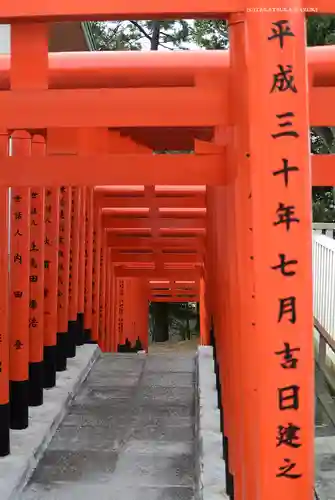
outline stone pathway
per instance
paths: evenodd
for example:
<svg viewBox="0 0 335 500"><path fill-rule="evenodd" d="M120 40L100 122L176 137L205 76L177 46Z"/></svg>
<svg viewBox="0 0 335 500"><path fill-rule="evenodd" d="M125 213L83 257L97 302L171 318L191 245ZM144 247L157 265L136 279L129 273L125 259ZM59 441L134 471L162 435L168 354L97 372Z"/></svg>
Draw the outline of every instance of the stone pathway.
<svg viewBox="0 0 335 500"><path fill-rule="evenodd" d="M317 366L315 368L315 385L318 398L316 398L315 438L315 485L318 496L318 500L335 500L335 427L332 421L335 419L335 401L331 396L323 374ZM332 420L328 417L332 415Z"/></svg>
<svg viewBox="0 0 335 500"><path fill-rule="evenodd" d="M195 479L194 428L194 402L195 367L194 352L140 355L105 355L98 360L49 446L44 456L21 497L26 500L193 500Z"/></svg>
<svg viewBox="0 0 335 500"><path fill-rule="evenodd" d="M317 396L315 402L315 438L335 436L335 427L326 410L325 406L326 404L327 409L333 420L335 420L335 402L331 395L325 378L322 372L315 363L315 388Z"/></svg>

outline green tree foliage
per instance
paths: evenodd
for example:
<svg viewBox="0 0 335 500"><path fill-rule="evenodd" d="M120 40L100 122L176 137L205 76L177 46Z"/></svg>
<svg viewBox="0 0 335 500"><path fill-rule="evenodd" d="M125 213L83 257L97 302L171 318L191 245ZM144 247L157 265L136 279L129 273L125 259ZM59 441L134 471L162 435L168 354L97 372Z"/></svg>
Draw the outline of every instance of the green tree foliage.
<svg viewBox="0 0 335 500"><path fill-rule="evenodd" d="M319 16L309 16L307 24L307 45L310 46L331 45L335 44L335 15L321 15Z"/></svg>
<svg viewBox="0 0 335 500"><path fill-rule="evenodd" d="M152 302L149 309L150 319L150 329L151 337L154 342L163 342L169 339L169 333L176 335L182 340L190 340L195 335L199 335L199 310L198 303L189 303L185 302L181 303L166 303Z"/></svg>
<svg viewBox="0 0 335 500"><path fill-rule="evenodd" d="M308 18L307 27L307 45L311 46L330 45L335 44L335 15L329 15L327 16L312 16ZM334 192L334 186L326 186L324 187L313 187L312 193L313 203L313 220L316 222L335 222ZM331 154L335 153L335 127L314 127L311 131L311 151L315 154Z"/></svg>
<svg viewBox="0 0 335 500"><path fill-rule="evenodd" d="M99 22L91 22L91 28L94 39L99 51L134 50L142 50L141 39L141 35L135 26L128 22L115 22L111 23Z"/></svg>
<svg viewBox="0 0 335 500"><path fill-rule="evenodd" d="M224 50L228 48L229 43L228 39L228 35L227 22L222 20L196 20L192 27L191 33L192 41L196 46L209 50Z"/></svg>
<svg viewBox="0 0 335 500"><path fill-rule="evenodd" d="M191 37L191 25L186 21L183 20L179 21L116 21L107 23L99 22L92 22L92 31L99 50L143 50L143 48L153 50L160 48L168 50L178 49L181 50L186 49Z"/></svg>
<svg viewBox="0 0 335 500"><path fill-rule="evenodd" d="M199 335L199 317L197 303L187 302L182 303L172 303L169 305L170 309L169 319L170 318L169 323L171 330L177 331L180 336L182 340L190 340L194 334Z"/></svg>

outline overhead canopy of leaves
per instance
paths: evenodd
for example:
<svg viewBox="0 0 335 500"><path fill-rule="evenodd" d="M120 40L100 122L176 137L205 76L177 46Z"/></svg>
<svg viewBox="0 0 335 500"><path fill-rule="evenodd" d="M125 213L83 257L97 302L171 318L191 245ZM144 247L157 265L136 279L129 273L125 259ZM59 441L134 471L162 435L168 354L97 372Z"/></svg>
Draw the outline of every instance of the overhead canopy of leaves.
<svg viewBox="0 0 335 500"><path fill-rule="evenodd" d="M196 44L196 46L209 50L223 50L227 49L229 44L228 35L227 22L222 20L195 20L191 34L192 38L192 42Z"/></svg>
<svg viewBox="0 0 335 500"><path fill-rule="evenodd" d="M99 22L92 22L92 31L98 46L98 50L141 50L146 49L157 50L158 47L168 50L180 49L188 50L188 45L192 36L192 27L189 22L184 20L172 21L137 21L115 21L107 23ZM157 42L154 38L158 31L158 36Z"/></svg>
<svg viewBox="0 0 335 500"><path fill-rule="evenodd" d="M330 45L335 44L335 15L329 15L327 16L312 16L308 18L307 27L307 45L311 46ZM334 197L334 188L332 187L314 187L312 192L313 200L313 220L316 222L335 222ZM335 153L335 127L313 127L311 134L311 149L314 154L330 154Z"/></svg>
<svg viewBox="0 0 335 500"><path fill-rule="evenodd" d="M335 15L320 15L318 16L312 16L308 17L307 28L307 45L310 46L331 45L335 44Z"/></svg>

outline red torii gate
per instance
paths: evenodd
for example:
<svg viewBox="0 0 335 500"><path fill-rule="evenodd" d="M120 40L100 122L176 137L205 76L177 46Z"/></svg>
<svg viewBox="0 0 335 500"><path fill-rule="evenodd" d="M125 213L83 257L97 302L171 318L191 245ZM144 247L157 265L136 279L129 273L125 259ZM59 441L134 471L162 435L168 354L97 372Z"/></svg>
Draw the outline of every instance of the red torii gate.
<svg viewBox="0 0 335 500"><path fill-rule="evenodd" d="M199 275L203 264L204 243L200 237L188 237L189 232L201 235L205 230L205 208L196 207L197 203L205 201L205 187L196 188L159 186L147 189L143 186L126 187L95 187L95 198L102 226L107 230L108 259L113 263L110 273L117 279L116 290L116 314L107 314L108 330L103 348L107 350L124 343L126 338L133 343L139 337L143 346L147 349L148 341L147 317L148 313L148 300L181 302L198 300L198 294L187 292L175 286L166 293L152 293L147 286L139 286L138 280L134 279L137 274L156 276L171 274L175 275L178 270L183 271L189 277L194 272ZM185 238L170 238L169 233L177 231L187 233ZM186 208L182 206L185 197L193 205ZM176 217L179 217L179 228L170 230L170 227L175 225ZM110 281L108 294L112 294L113 286ZM129 197L133 203L133 208L129 208ZM128 206L120 207L120 199ZM170 216L167 225L164 216ZM192 227L201 216L196 228ZM141 325L136 329L139 317ZM129 320L132 316L132 325L129 325ZM183 240L190 241L186 246ZM126 272L129 280L121 279L126 277ZM112 336L115 340L106 340ZM161 207L162 199L165 206Z"/></svg>
<svg viewBox="0 0 335 500"><path fill-rule="evenodd" d="M235 477L235 498L286 499L313 498L313 388L310 382L313 370L310 240L310 186L308 125L328 125L331 121L330 98L334 89L315 87L310 94L310 120L308 116L306 52L305 48L303 2L283 0L280 5L287 8L284 21L276 12L245 12L245 2L224 2L212 0L206 3L186 0L164 2L115 2L112 14L105 0L89 5L72 0L63 5L45 6L41 0L34 0L24 7L5 0L0 13L1 22L12 22L11 90L0 92L1 125L6 141L1 149L2 185L1 211L3 235L7 228L6 186L15 186L13 202L21 203L19 212L13 212L12 230L21 234L17 250L28 249L28 186L35 186L53 199L46 206L57 207L57 186L95 186L101 184L181 184L189 182L208 185L205 272L208 310L213 318L225 416L224 435L229 438L229 468ZM47 21L74 19L173 18L223 18L230 18L230 69L226 83L206 77L198 80L194 88L116 89L72 91L48 90ZM195 155L147 155L116 153L93 131L94 127L117 128L141 127L143 136L151 134L146 127L188 127L187 137L197 137L195 129L213 129L212 144L196 144ZM84 194L76 187L73 194L73 221L71 225L72 274L70 292L71 319L83 310L83 294L74 293L73 286L86 279L85 258L79 244L83 239ZM22 395L27 381L27 336L10 344L11 364L11 405L16 411L12 424L21 425L27 415ZM6 426L8 407L8 339L12 342L4 321L1 350L1 397L4 427L1 431L4 455L8 450L8 430ZM11 269L12 292L22 293L22 307L12 300L19 317L28 319L28 258L18 272ZM41 145L47 128L47 155L23 147L30 139L25 133L13 132L14 156L7 159L7 133L20 128L39 133L38 141ZM312 157L312 184L333 185L332 157ZM290 87L283 92L272 83L278 75L277 61L291 66L296 92ZM79 142L70 130L52 132L55 127L88 128ZM3 285L7 282L7 246L1 247ZM318 12L333 12L330 0L319 0ZM296 448L285 442L285 432L293 427ZM50 363L54 353L51 328L46 353ZM8 317L6 294L2 293L1 302L2 318ZM26 65L32 58L36 65L34 74L25 72ZM54 298L48 304L50 316L55 317ZM60 244L70 238L65 221L61 227L67 235ZM156 103L143 111L142 101ZM15 280L26 288L14 289ZM283 221L283 208L291 210ZM53 228L57 226L57 217L49 222ZM134 115L126 113L125 100ZM45 278L52 284L54 277L47 274ZM64 207L71 207L69 200L64 200ZM179 270L171 271L174 281ZM21 332L26 328L11 324Z"/></svg>
<svg viewBox="0 0 335 500"><path fill-rule="evenodd" d="M172 302L187 302L185 301L198 302L199 300L199 285L194 281L178 281L174 282L168 281L149 281L150 292L149 301Z"/></svg>
<svg viewBox="0 0 335 500"><path fill-rule="evenodd" d="M10 0L4 0L1 18L4 22L16 20L32 21L75 20L73 19L102 20L153 19L199 19L226 18L230 14L244 12L248 4L242 0L236 0L233 6L229 0L209 0L204 7L202 0L194 0L191 7L189 0L172 0L167 6L164 0L157 0L154 5L151 0L144 0L140 6L133 0L125 7L121 0L116 0L111 11L107 0L99 0L94 6L86 0L79 5L76 0L72 0L61 6L52 4L45 5L42 0L33 0L23 12L20 4L11 4ZM332 13L334 8L330 0L319 0L317 7L317 13ZM303 14L305 8L307 12L315 13L306 0L299 4ZM268 3L263 0L256 12L261 12L261 9L271 9ZM283 8L290 8L292 4L281 2Z"/></svg>

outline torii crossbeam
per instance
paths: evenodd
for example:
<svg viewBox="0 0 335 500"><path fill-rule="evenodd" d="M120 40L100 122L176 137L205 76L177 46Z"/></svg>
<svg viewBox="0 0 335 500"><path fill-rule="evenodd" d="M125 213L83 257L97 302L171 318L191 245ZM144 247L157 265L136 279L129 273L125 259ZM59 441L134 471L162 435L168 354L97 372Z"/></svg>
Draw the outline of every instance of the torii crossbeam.
<svg viewBox="0 0 335 500"><path fill-rule="evenodd" d="M44 383L49 389L55 384L56 372L86 339L97 341L104 351L113 351L128 336L148 342L148 299L181 299L178 286L172 285L166 293L157 294L149 281L194 281L190 296L201 303L201 343L210 343L209 324L213 325L213 339L219 368L220 402L224 408L223 437L227 466L227 493L237 500L313 500L313 332L310 195L312 185L335 185L335 170L332 156L309 155L309 126L332 125L334 110L334 49L305 49L305 15L312 12L305 0L280 0L280 13L266 0L256 9L246 1L159 0L96 2L71 0L56 2L2 0L0 22L12 23L11 58L0 58L0 228L2 236L0 308L4 324L0 354L0 453L9 453L9 427L23 429L28 426L28 403L42 398L41 366L47 375ZM132 19L229 19L229 54L215 54L75 55L62 55L48 56L48 22L76 20ZM193 195L199 206L192 207L192 197L180 196L177 185L207 186ZM8 267L8 190L11 186L11 261ZM318 0L318 13L334 11L333 0ZM123 186L125 196L119 206L114 186ZM159 194L161 184L171 184L170 196ZM115 86L102 84L115 76ZM181 154L162 154L176 148ZM191 217L191 208L201 209Z"/></svg>

